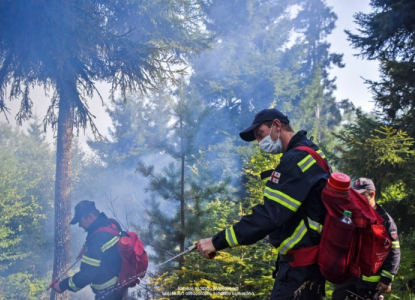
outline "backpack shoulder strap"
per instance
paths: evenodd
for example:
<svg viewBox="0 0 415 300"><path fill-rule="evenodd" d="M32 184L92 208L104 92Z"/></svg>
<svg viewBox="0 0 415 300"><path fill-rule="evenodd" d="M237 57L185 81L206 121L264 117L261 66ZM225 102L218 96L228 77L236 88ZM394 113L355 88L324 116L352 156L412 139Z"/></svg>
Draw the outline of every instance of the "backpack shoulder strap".
<svg viewBox="0 0 415 300"><path fill-rule="evenodd" d="M119 222L115 219L113 218L109 218L109 220L111 223L110 227L111 226L115 228L119 231L120 231L121 233L122 229Z"/></svg>
<svg viewBox="0 0 415 300"><path fill-rule="evenodd" d="M114 235L114 236L118 236L119 234L118 230L112 226L110 225L109 225L105 227L101 227L96 230L91 234L94 234L100 232L107 232Z"/></svg>
<svg viewBox="0 0 415 300"><path fill-rule="evenodd" d="M267 170L260 173L260 176L261 180L266 179L264 178L269 178L272 174L275 169L271 169L273 170Z"/></svg>
<svg viewBox="0 0 415 300"><path fill-rule="evenodd" d="M309 153L320 165L327 173L331 173L331 169L329 165L315 150L310 147L306 146L299 146L294 149L298 149Z"/></svg>
<svg viewBox="0 0 415 300"><path fill-rule="evenodd" d="M331 173L331 169L327 162L313 149L311 147L305 146L299 146L294 149L298 149L306 152L310 154L320 165L327 173ZM304 206L305 205L301 205L299 210L305 223L307 228L311 233L315 232L314 230L310 230L308 219Z"/></svg>

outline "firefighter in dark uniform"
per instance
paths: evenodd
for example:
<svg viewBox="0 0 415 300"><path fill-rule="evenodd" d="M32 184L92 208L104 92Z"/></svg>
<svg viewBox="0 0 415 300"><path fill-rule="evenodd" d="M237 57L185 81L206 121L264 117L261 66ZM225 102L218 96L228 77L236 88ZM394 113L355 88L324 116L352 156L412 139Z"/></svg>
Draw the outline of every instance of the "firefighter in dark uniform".
<svg viewBox="0 0 415 300"><path fill-rule="evenodd" d="M358 299L353 293L365 299L377 299L380 294L390 292L393 279L398 270L400 262L400 246L398 237L397 226L392 218L375 200L376 191L375 186L372 180L365 178L360 178L353 183L353 188L363 195L367 199L369 203L379 214L384 220L383 224L388 232L392 242L392 249L388 255L382 266L375 275L369 277L363 276L359 278L353 278L343 284L335 285L334 291L332 297L333 300Z"/></svg>
<svg viewBox="0 0 415 300"><path fill-rule="evenodd" d="M75 215L70 223L71 225L79 223L79 227L83 228L88 234L84 243L82 259L81 260L80 271L56 284L53 288L57 292L61 293L67 290L77 292L89 284L96 295L95 299L121 300L127 292L126 288L117 292L116 286L121 267L121 258L117 248L118 241L120 237L107 232L94 232L103 227L112 226L113 222L103 213L101 213L97 210L93 201L84 200L75 205ZM121 232L121 227L117 229Z"/></svg>
<svg viewBox="0 0 415 300"><path fill-rule="evenodd" d="M253 207L251 215L244 216L239 222L210 238L199 241L198 250L207 259L210 253L229 247L252 244L268 235L271 243L277 248L279 254L277 264L279 268L271 295L271 299L320 299L324 296L325 280L321 274L317 262L317 255L311 255L307 248L315 246L319 244L326 211L320 195L329 175L316 161L313 157L303 150L295 149L299 146L307 146L313 149L325 159L324 154L313 142L306 138L306 131L300 131L294 134L287 117L276 109L264 109L255 116L253 124L240 133L240 137L247 142L257 140L263 151L274 154L283 153L280 163L270 176L264 190L264 204L260 204ZM305 249L305 252L298 256L293 254L298 249ZM301 266L291 267L291 262Z"/></svg>

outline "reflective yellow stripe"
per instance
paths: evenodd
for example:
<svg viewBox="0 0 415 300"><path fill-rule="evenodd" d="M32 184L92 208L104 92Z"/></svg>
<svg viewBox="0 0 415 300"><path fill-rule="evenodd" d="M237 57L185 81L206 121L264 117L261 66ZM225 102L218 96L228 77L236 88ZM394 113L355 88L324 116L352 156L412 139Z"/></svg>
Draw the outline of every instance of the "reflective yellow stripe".
<svg viewBox="0 0 415 300"><path fill-rule="evenodd" d="M380 276L373 276L367 277L363 275L362 274L362 279L363 281L374 282L379 282L380 280Z"/></svg>
<svg viewBox="0 0 415 300"><path fill-rule="evenodd" d="M392 241L392 249L396 249L400 248L400 244L399 241Z"/></svg>
<svg viewBox="0 0 415 300"><path fill-rule="evenodd" d="M311 155L307 155L304 159L299 162L298 165L303 172L307 171L316 161Z"/></svg>
<svg viewBox="0 0 415 300"><path fill-rule="evenodd" d="M277 249L278 253L285 254L291 249L303 238L307 231L307 228L304 222L304 220L302 220L297 227L294 232L289 238L285 239Z"/></svg>
<svg viewBox="0 0 415 300"><path fill-rule="evenodd" d="M317 232L321 235L323 227L323 225L319 223L312 220L308 217L308 219L309 227Z"/></svg>
<svg viewBox="0 0 415 300"><path fill-rule="evenodd" d="M302 203L298 201L280 191L271 189L272 188L266 187L265 186L264 196L271 200L275 201L287 208L295 212L297 211L301 204Z"/></svg>
<svg viewBox="0 0 415 300"><path fill-rule="evenodd" d="M102 284L91 284L91 287L95 289L96 290L102 290L107 288L116 284L118 280L118 278L116 275L115 277L106 282Z"/></svg>
<svg viewBox="0 0 415 300"><path fill-rule="evenodd" d="M315 151L320 155L323 159L326 158L325 154L320 150Z"/></svg>
<svg viewBox="0 0 415 300"><path fill-rule="evenodd" d="M229 247L234 247L240 244L238 242L236 238L236 236L233 227L233 226L231 227L226 229L225 234L227 243L228 242Z"/></svg>
<svg viewBox="0 0 415 300"><path fill-rule="evenodd" d="M100 265L100 262L102 261L95 259L91 259L93 258L88 257L85 255L83 255L81 261L81 262L97 267L101 266Z"/></svg>
<svg viewBox="0 0 415 300"><path fill-rule="evenodd" d="M68 283L70 288L75 292L79 291L80 289L81 288L77 288L75 284L73 282L73 277L70 277L69 281Z"/></svg>
<svg viewBox="0 0 415 300"><path fill-rule="evenodd" d="M384 270L382 270L381 275L382 276L389 278L393 280L394 279L394 275Z"/></svg>
<svg viewBox="0 0 415 300"><path fill-rule="evenodd" d="M116 236L102 246L101 249L102 252L104 252L116 244L117 244L120 238L119 236Z"/></svg>
<svg viewBox="0 0 415 300"><path fill-rule="evenodd" d="M277 251L282 254L285 254L290 250L303 238L307 231L307 229L306 225L303 220L302 220L297 227L292 235L286 239L281 243L280 247L277 248ZM320 234L321 234L323 227L323 225L319 223L314 221L308 217L308 219L309 227L314 230Z"/></svg>

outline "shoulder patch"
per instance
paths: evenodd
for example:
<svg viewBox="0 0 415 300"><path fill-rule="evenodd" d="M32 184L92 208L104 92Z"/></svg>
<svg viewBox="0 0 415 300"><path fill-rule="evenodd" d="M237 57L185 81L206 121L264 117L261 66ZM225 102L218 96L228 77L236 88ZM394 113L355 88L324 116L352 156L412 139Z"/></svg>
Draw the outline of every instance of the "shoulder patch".
<svg viewBox="0 0 415 300"><path fill-rule="evenodd" d="M395 240L396 240L398 236L397 231L393 231L391 232L390 233L391 237Z"/></svg>
<svg viewBox="0 0 415 300"><path fill-rule="evenodd" d="M280 180L281 173L274 171L273 171L269 179L269 181L273 182L274 183L279 183L279 178Z"/></svg>

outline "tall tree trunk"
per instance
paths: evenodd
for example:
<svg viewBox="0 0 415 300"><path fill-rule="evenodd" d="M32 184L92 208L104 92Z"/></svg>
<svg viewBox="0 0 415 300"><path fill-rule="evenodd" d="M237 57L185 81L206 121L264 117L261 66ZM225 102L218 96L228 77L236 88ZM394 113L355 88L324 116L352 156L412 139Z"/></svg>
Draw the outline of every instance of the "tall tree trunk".
<svg viewBox="0 0 415 300"><path fill-rule="evenodd" d="M71 79L58 80L57 87L60 98L59 105L58 125L56 161L55 198L54 243L54 253L53 278L55 278L70 265L70 230L71 208L71 186L72 164L72 146L74 118L74 100L78 96L76 86L76 81ZM50 300L69 300L69 293L58 294L52 291Z"/></svg>

